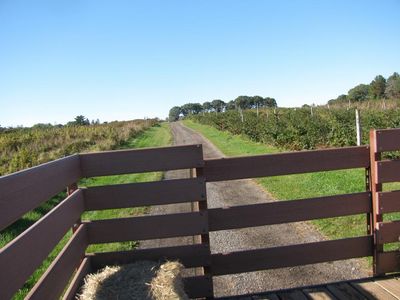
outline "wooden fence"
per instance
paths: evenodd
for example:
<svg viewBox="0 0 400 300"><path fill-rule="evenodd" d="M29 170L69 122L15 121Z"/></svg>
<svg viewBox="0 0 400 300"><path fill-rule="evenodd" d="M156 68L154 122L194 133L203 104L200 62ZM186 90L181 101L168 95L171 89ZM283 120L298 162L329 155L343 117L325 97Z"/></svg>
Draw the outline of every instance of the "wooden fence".
<svg viewBox="0 0 400 300"><path fill-rule="evenodd" d="M196 276L184 278L185 288L190 297L213 297L212 277L215 276L302 265L361 257L374 256L374 274L381 274L400 270L398 252L384 252L383 244L398 241L400 234L400 221L384 222L381 214L400 211L400 191L382 192L382 183L400 181L400 160L380 160L380 152L400 150L400 130L379 130L371 132L371 147L366 146L232 158L204 160L201 145L180 146L151 149L114 151L75 155L6 176L0 177L0 231L69 186L69 195L42 218L0 250L0 299L9 299L18 291L70 229L74 228L70 239L29 294L26 299L73 299L85 275L106 265L130 263L139 260L179 259L185 267L200 270ZM207 208L206 182L346 169L361 168L366 170L367 188L365 192L291 201L246 205L227 208ZM366 236L260 249L211 254L208 232L352 215L366 214ZM197 177L154 182L123 184L82 188L77 188L76 184L82 178L109 175L174 170L195 168ZM195 203L193 212L151 216L143 216L103 220L81 221L80 217L86 211L181 203ZM149 249L99 253L86 253L88 246L92 244L177 237L196 236L196 244Z"/></svg>

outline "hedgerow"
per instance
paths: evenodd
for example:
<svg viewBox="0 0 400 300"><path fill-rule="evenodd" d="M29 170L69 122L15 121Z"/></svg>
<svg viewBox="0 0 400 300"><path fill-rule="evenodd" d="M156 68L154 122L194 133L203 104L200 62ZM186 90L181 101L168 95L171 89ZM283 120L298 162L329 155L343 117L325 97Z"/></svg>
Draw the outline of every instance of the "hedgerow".
<svg viewBox="0 0 400 300"><path fill-rule="evenodd" d="M258 114L255 110L247 110L243 111L243 122L240 111L235 110L231 110L221 113L207 113L190 116L191 118L200 123L210 125L220 130L225 130L234 134L238 135L242 134L254 141L269 144L283 149L294 150L300 150L333 147L352 146L356 145L355 110L345 108L309 107L302 108L284 108L266 109L260 110ZM400 108L386 110L370 109L360 110L362 133L362 143L367 144L369 140L369 132L371 128L395 128L400 127Z"/></svg>

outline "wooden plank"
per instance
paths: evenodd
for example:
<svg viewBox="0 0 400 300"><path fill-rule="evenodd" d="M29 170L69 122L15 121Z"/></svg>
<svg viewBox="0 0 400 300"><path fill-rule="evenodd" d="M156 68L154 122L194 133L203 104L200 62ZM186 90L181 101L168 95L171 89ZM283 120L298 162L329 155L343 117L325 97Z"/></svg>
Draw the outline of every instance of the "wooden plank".
<svg viewBox="0 0 400 300"><path fill-rule="evenodd" d="M375 282L383 288L394 296L398 298L400 298L400 281L396 278L383 278L381 279L376 279Z"/></svg>
<svg viewBox="0 0 400 300"><path fill-rule="evenodd" d="M380 183L384 183L400 181L400 160L384 160L386 161L381 161L377 162L377 182Z"/></svg>
<svg viewBox="0 0 400 300"><path fill-rule="evenodd" d="M223 254L211 254L211 267L213 275L222 275L249 272L267 269L273 269L285 267L290 267L302 265L354 258L363 257L372 255L373 244L373 240L372 236L359 237L302 244L262 249L250 250L236 252Z"/></svg>
<svg viewBox="0 0 400 300"><path fill-rule="evenodd" d="M65 189L69 185L77 181L80 177L79 158L78 154L60 159L31 168L8 175L0 177L0 231L16 221L26 213L37 207Z"/></svg>
<svg viewBox="0 0 400 300"><path fill-rule="evenodd" d="M75 274L67 290L64 294L62 299L65 300L74 300L76 299L76 295L81 286L83 282L84 277L88 274L91 273L91 265L90 258L87 257L83 259L83 260Z"/></svg>
<svg viewBox="0 0 400 300"><path fill-rule="evenodd" d="M397 129L392 129L376 130L377 142L377 150L380 152L391 151L400 150L400 129L396 128Z"/></svg>
<svg viewBox="0 0 400 300"><path fill-rule="evenodd" d="M195 177L190 179L185 179L167 180L154 182L123 184L105 186L91 187L83 190L84 192L85 206L86 210L99 210L115 208L121 208L142 206L157 205L198 201L204 201L206 197L206 193L204 181Z"/></svg>
<svg viewBox="0 0 400 300"><path fill-rule="evenodd" d="M242 157L215 159L205 161L204 174L207 182L260 177L283 175L334 170L356 168L369 168L369 148L364 145L359 147L353 147L319 150L294 152Z"/></svg>
<svg viewBox="0 0 400 300"><path fill-rule="evenodd" d="M85 251L88 245L87 240L87 234L85 225L81 225L66 245L32 289L25 299L31 300L54 299L59 298L68 283L70 278L80 263L84 256Z"/></svg>
<svg viewBox="0 0 400 300"><path fill-rule="evenodd" d="M195 276L191 277L183 278L184 286L185 291L189 297L190 298L203 298L207 297L209 298L213 297L213 287L212 278L209 276Z"/></svg>
<svg viewBox="0 0 400 300"><path fill-rule="evenodd" d="M371 203L369 191L360 193L323 197L308 199L257 204L224 208L209 209L209 230L211 231L231 229L293 222L324 218L358 214L371 212Z"/></svg>
<svg viewBox="0 0 400 300"><path fill-rule="evenodd" d="M204 165L201 145L186 145L182 146L166 147L129 150L110 151L84 154L80 154L81 164L82 176L87 177L133 173L182 169L200 167Z"/></svg>
<svg viewBox="0 0 400 300"><path fill-rule="evenodd" d="M355 288L367 298L367 299L372 300L380 299L391 300L397 300L397 298L395 297L380 286L374 282L366 281L363 281L359 282L354 282L350 284Z"/></svg>
<svg viewBox="0 0 400 300"><path fill-rule="evenodd" d="M370 192L371 190L373 212L372 215L372 220L370 230L375 236L377 225L378 223L383 221L383 217L380 212L378 200L378 193L382 191L382 184L378 182L378 163L381 159L381 153L377 149L377 141L376 130L371 129L370 132L370 161L371 161L369 173L369 181L368 179L369 187ZM373 261L373 274L377 275L380 274L376 271L379 269L377 258L378 253L383 252L383 244L379 244L378 240L375 240L374 248Z"/></svg>
<svg viewBox="0 0 400 300"><path fill-rule="evenodd" d="M107 265L113 265L117 264L119 265L133 263L139 260L150 260L154 261L165 260L178 260L187 268L205 266L210 264L210 255L207 245L197 244L196 245L192 245L143 249L137 249L128 251L110 252L96 253L90 254L92 266L94 270L100 269Z"/></svg>
<svg viewBox="0 0 400 300"><path fill-rule="evenodd" d="M379 192L377 196L378 200L380 213L387 213L396 212L400 211L400 190L395 191Z"/></svg>
<svg viewBox="0 0 400 300"><path fill-rule="evenodd" d="M377 239L381 244L386 243L395 242L399 242L400 240L400 221L392 221L390 222L381 222L377 224L378 229L377 227L376 233L377 235Z"/></svg>
<svg viewBox="0 0 400 300"><path fill-rule="evenodd" d="M275 293L270 293L266 294L258 296L252 296L251 300L280 300L277 294ZM236 299L241 299L239 298L238 298Z"/></svg>
<svg viewBox="0 0 400 300"><path fill-rule="evenodd" d="M347 283L335 283L337 284L333 284L327 285L328 290L338 299L341 300L349 300L347 299L354 300L364 300L367 298L364 296L355 289L350 285Z"/></svg>
<svg viewBox="0 0 400 300"><path fill-rule="evenodd" d="M27 279L41 264L48 255L80 216L84 210L83 200L81 191L77 190L70 196L60 203L47 214L32 226L0 250L0 264L2 272L0 272L0 299L8 299L24 284Z"/></svg>
<svg viewBox="0 0 400 300"><path fill-rule="evenodd" d="M88 224L89 242L91 244L117 242L135 240L142 240L164 238L195 235L208 232L207 215L205 212L193 212L191 213L183 213L164 215L149 216L101 220L84 222Z"/></svg>
<svg viewBox="0 0 400 300"><path fill-rule="evenodd" d="M283 300L308 300L304 293L300 290L292 290L288 291L280 292L277 293L280 299Z"/></svg>
<svg viewBox="0 0 400 300"><path fill-rule="evenodd" d="M314 288L307 288L302 290L305 295L306 295L308 299L315 300L336 300L336 297L329 292L330 291L323 287L318 287Z"/></svg>
<svg viewBox="0 0 400 300"><path fill-rule="evenodd" d="M390 251L388 252L378 253L377 255L378 267L377 273L379 274L383 274L388 273L400 271L400 252L398 251Z"/></svg>

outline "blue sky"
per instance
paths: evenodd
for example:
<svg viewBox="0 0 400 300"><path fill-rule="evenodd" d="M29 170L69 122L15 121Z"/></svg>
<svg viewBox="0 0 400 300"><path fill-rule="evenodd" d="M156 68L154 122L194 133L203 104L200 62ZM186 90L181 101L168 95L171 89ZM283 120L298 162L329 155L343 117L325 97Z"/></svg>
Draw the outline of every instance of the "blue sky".
<svg viewBox="0 0 400 300"><path fill-rule="evenodd" d="M188 1L34 1L0 0L0 126L32 125L39 122L65 123L79 114L102 121L121 120L148 117L166 118L171 107L189 102L202 102L217 99L228 101L240 95L257 95L275 97L279 106L300 106L305 103L323 104L359 83L369 83L377 73L387 77L395 71L400 71L400 0L368 1L266 1Z"/></svg>

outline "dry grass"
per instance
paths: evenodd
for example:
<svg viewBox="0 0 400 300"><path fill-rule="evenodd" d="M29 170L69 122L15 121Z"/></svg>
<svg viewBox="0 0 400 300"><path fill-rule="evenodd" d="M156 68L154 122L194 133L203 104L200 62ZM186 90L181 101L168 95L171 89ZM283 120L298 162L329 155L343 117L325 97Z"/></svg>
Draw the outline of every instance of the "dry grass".
<svg viewBox="0 0 400 300"><path fill-rule="evenodd" d="M82 294L76 299L83 300L129 300L133 299L150 300L155 300L180 299L184 300L189 299L183 289L181 274L183 267L179 262L167 262L162 264L150 261L140 261L135 263L119 266L106 267L95 274L89 274L85 279L85 283L82 289Z"/></svg>

